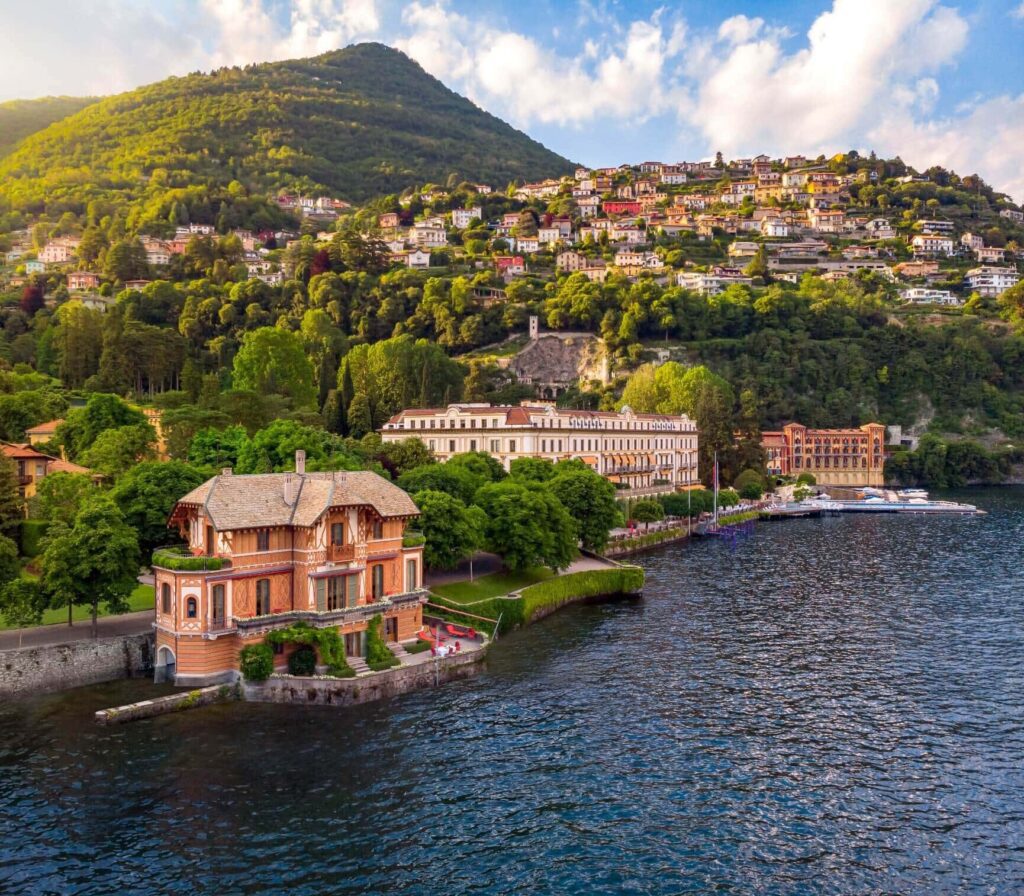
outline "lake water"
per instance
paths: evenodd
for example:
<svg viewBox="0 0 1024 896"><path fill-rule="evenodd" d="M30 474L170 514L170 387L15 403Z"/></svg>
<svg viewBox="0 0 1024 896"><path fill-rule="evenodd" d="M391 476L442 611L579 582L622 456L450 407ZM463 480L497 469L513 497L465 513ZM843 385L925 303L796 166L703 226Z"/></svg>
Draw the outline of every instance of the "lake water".
<svg viewBox="0 0 1024 896"><path fill-rule="evenodd" d="M92 726L91 710L136 697L144 684L120 683L0 707L0 893L369 894L731 894L1018 893L1024 891L1024 490L991 490L963 495L992 512L977 518L854 516L764 524L734 547L713 539L644 556L648 579L644 601L574 608L499 642L480 678L350 711L236 704L105 729Z"/></svg>

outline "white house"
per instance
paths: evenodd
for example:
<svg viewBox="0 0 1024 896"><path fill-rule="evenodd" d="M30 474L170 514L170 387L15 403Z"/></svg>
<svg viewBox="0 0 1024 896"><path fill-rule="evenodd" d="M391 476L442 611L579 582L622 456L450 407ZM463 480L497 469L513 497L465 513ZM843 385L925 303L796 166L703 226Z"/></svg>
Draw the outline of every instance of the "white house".
<svg viewBox="0 0 1024 896"><path fill-rule="evenodd" d="M972 291L987 297L996 297L1019 282L1020 276L1018 272L1012 268L982 266L968 271L965 278Z"/></svg>
<svg viewBox="0 0 1024 896"><path fill-rule="evenodd" d="M953 252L954 244L951 237L935 234L917 234L910 240L915 256L930 256L941 255L948 256Z"/></svg>
<svg viewBox="0 0 1024 896"><path fill-rule="evenodd" d="M744 276L739 270L719 267L715 267L710 272L692 272L688 271L680 272L677 276L677 286L695 291L704 296L717 295L733 284L752 286L752 278Z"/></svg>
<svg viewBox="0 0 1024 896"><path fill-rule="evenodd" d="M452 218L453 224L456 228L463 229L469 226L475 220L481 220L481 208L478 206L467 209L456 209L452 211Z"/></svg>
<svg viewBox="0 0 1024 896"><path fill-rule="evenodd" d="M961 300L953 295L951 291L920 287L904 289L900 293L901 298L910 303L917 304L933 304L955 306L962 304Z"/></svg>
<svg viewBox="0 0 1024 896"><path fill-rule="evenodd" d="M787 238L790 234L790 227L780 218L771 218L765 217L760 224L760 229L762 236L769 238Z"/></svg>
<svg viewBox="0 0 1024 896"><path fill-rule="evenodd" d="M413 229L413 240L417 246L421 248L442 247L447 245L447 235L443 226L438 226L433 222L416 222Z"/></svg>
<svg viewBox="0 0 1024 896"><path fill-rule="evenodd" d="M406 264L409 268L416 269L425 269L429 267L430 263L430 252L420 248L408 252L406 256Z"/></svg>

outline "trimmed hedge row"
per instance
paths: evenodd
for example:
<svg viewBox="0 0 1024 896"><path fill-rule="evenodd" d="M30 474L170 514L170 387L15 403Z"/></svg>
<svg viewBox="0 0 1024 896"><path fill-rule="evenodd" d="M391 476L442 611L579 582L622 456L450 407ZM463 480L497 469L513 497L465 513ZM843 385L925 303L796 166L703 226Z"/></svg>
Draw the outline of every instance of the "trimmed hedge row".
<svg viewBox="0 0 1024 896"><path fill-rule="evenodd" d="M566 603L592 597L640 593L644 583L644 572L640 567L623 565L618 567L560 575L522 589L517 599L495 598L467 606L433 595L430 600L432 604L496 619L500 618L500 631L504 632L529 623L543 610L553 609ZM453 612L450 620L460 624L468 624L469 620ZM486 629L490 626L473 621L473 627Z"/></svg>
<svg viewBox="0 0 1024 896"><path fill-rule="evenodd" d="M526 622L532 621L540 611L552 609L575 600L608 595L627 594L637 594L642 590L645 577L643 569L635 566L620 566L604 570L591 570L559 576L523 589L520 599L523 603L522 615Z"/></svg>
<svg viewBox="0 0 1024 896"><path fill-rule="evenodd" d="M172 549L158 549L152 554L151 564L165 569L177 571L214 571L222 569L226 562L223 558L200 556L194 556L183 551Z"/></svg>

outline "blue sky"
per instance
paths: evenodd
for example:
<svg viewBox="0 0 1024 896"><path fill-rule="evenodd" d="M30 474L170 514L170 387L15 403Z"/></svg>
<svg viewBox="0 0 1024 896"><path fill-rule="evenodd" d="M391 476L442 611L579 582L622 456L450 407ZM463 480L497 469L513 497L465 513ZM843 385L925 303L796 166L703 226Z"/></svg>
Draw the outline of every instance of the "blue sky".
<svg viewBox="0 0 1024 896"><path fill-rule="evenodd" d="M150 1L0 0L0 99L56 94L111 93L172 75L223 65L311 55L361 40L377 40L402 48L448 85L573 160L595 165L652 159L671 161L708 157L720 149L730 155L832 152L852 148L899 155L919 168L941 163L964 173L975 172L1024 201L1024 53L1024 0L792 0L653 3L604 0L520 0L514 4L442 0L159 0Z"/></svg>

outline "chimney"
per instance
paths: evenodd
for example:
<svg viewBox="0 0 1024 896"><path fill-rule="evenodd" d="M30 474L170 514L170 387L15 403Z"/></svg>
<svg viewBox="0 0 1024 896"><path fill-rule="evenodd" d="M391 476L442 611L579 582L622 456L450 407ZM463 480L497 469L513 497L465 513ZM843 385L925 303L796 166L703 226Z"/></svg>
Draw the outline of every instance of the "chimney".
<svg viewBox="0 0 1024 896"><path fill-rule="evenodd" d="M226 476L231 476L233 473L233 469L230 467L226 467L221 470L221 475Z"/></svg>
<svg viewBox="0 0 1024 896"><path fill-rule="evenodd" d="M306 454L304 450L300 449L295 452L295 472L300 475L305 474L305 468Z"/></svg>
<svg viewBox="0 0 1024 896"><path fill-rule="evenodd" d="M285 503L289 505L293 504L294 494L294 480L295 478L291 472L284 474L283 494Z"/></svg>

